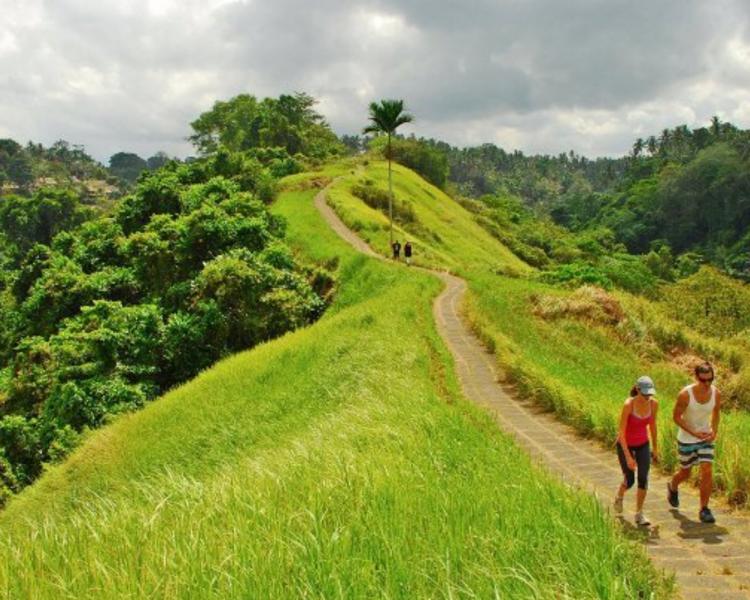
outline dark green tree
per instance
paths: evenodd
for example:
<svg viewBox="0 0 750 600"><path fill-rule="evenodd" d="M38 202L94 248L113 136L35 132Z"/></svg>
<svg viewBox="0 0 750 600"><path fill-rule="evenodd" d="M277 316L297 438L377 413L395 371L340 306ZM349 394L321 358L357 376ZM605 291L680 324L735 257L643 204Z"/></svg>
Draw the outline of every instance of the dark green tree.
<svg viewBox="0 0 750 600"><path fill-rule="evenodd" d="M160 151L155 154L146 160L146 165L148 169L153 170L160 168L167 164L171 160L168 154L162 151Z"/></svg>
<svg viewBox="0 0 750 600"><path fill-rule="evenodd" d="M142 171L148 168L147 162L135 153L123 152L118 152L110 157L109 162L109 169L113 174L129 183L134 183Z"/></svg>
<svg viewBox="0 0 750 600"><path fill-rule="evenodd" d="M204 112L190 125L195 133L188 138L204 156L213 154L224 148L232 152L244 152L258 148L283 148L291 157L297 154L316 159L323 159L343 152L343 146L322 116L314 110L315 99L304 92L291 95L281 95L278 99L268 98L258 101L253 95L241 94L227 101L217 101L211 110Z"/></svg>

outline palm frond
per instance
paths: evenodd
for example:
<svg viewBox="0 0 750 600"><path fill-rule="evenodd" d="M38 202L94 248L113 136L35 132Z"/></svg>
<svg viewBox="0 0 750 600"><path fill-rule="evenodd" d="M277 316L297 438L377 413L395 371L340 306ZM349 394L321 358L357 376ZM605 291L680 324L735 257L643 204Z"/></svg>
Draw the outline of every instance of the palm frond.
<svg viewBox="0 0 750 600"><path fill-rule="evenodd" d="M404 112L404 104L403 100L389 99L380 100L380 103L374 102L369 104L369 118L371 124L364 128L363 133L382 133L393 134L399 126L413 121L414 117L410 114Z"/></svg>

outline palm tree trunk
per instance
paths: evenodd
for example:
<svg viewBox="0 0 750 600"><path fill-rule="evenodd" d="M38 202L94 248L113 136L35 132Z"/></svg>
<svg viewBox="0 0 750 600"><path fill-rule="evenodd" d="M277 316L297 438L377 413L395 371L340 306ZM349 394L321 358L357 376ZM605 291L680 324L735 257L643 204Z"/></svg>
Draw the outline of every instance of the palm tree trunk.
<svg viewBox="0 0 750 600"><path fill-rule="evenodd" d="M392 183L391 160L391 137L389 132L388 137L388 171L389 193L389 231L390 247L393 248L393 219L392 208L393 198Z"/></svg>

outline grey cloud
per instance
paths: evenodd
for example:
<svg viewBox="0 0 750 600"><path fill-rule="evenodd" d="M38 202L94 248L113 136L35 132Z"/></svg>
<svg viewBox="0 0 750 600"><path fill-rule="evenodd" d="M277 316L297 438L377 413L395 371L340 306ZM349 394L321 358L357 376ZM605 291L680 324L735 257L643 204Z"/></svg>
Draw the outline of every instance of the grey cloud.
<svg viewBox="0 0 750 600"><path fill-rule="evenodd" d="M463 145L488 141L518 145L525 150L556 152L571 148L592 154L626 152L635 136L675 125L690 114L700 121L713 114L750 116L750 98L745 90L750 79L750 6L741 0L666 0L659 2L611 0L489 0L434 2L424 0L298 1L141 0L129 2L70 0L0 0L8 4L12 18L0 27L0 42L11 33L17 49L0 43L0 131L24 141L28 138L49 143L61 137L83 144L102 160L121 148L149 154L161 149L184 155L191 151L185 140L190 121L214 102L245 91L263 97L302 89L321 99L329 122L341 133L359 131L365 123L367 102L384 97L403 97L418 119L410 130ZM571 114L584 115L581 122L568 123Z"/></svg>

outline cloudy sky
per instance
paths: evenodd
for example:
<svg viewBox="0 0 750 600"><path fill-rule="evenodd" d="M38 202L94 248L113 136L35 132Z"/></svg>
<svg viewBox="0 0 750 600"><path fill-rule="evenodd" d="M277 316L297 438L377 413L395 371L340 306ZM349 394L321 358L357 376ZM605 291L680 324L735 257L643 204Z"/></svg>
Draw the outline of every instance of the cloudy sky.
<svg viewBox="0 0 750 600"><path fill-rule="evenodd" d="M160 149L181 157L191 153L189 123L216 101L244 92L263 97L304 90L319 99L318 109L338 133L358 133L366 122L368 102L383 98L403 98L417 121L404 132L442 139L459 146L492 142L507 149L551 153L573 149L590 157L627 153L634 139L683 123L697 127L716 114L745 128L750 127L750 2L746 0L316 0L0 0L0 136L49 144L60 138L82 145L102 162L116 151L129 150L148 157Z"/></svg>

